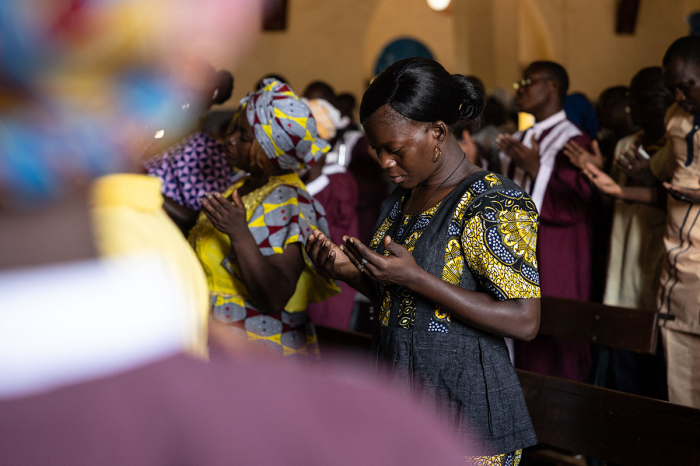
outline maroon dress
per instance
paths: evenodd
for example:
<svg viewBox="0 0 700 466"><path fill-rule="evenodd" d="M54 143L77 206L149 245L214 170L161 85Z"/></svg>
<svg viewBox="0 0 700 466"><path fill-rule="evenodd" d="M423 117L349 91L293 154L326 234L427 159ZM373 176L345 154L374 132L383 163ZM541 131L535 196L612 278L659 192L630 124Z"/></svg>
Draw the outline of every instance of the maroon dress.
<svg viewBox="0 0 700 466"><path fill-rule="evenodd" d="M590 300L591 235L590 186L576 167L572 165L566 156L561 151L556 158L554 168L545 194L540 216L537 253L542 295L585 301ZM589 379L591 364L590 348L588 344L549 336L538 336L531 342L515 342L515 364L518 368L553 376L586 383ZM585 136L579 136L572 139L584 148L590 147L590 140Z"/></svg>
<svg viewBox="0 0 700 466"><path fill-rule="evenodd" d="M314 198L324 207L332 241L337 244L341 244L343 235L358 237L358 222L356 209L358 200L358 188L352 175L346 171L324 175L328 178L328 185L318 193L314 194ZM341 289L341 293L319 303L310 303L307 309L308 314L314 323L345 330L349 328L350 319L354 304L355 290L344 282L338 282Z"/></svg>
<svg viewBox="0 0 700 466"><path fill-rule="evenodd" d="M563 152L565 145L572 140L591 152L590 140L583 131L568 119L565 112L561 110L524 131L515 133L514 137L530 148L533 140L539 144L540 168L534 181L504 153L499 154L503 173L530 193L539 211L540 223L538 234L537 255L542 295L585 301L590 299L591 243L591 188L584 176L568 159ZM531 342L515 342L515 366L521 369L582 382L588 382L591 364L590 348L588 344L553 337L539 336Z"/></svg>

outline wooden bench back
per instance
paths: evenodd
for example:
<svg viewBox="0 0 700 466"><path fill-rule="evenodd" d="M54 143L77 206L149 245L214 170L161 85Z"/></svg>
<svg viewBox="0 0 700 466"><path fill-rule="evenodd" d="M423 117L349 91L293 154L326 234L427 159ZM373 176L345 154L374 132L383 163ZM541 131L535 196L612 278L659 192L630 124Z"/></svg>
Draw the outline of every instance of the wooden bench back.
<svg viewBox="0 0 700 466"><path fill-rule="evenodd" d="M517 370L525 398L539 442L580 454L588 455L622 465L700 465L700 410L593 386L542 375L526 371Z"/></svg>
<svg viewBox="0 0 700 466"><path fill-rule="evenodd" d="M658 315L655 311L615 307L592 303L545 296L541 298L541 318L539 334L557 337L641 353L654 354L657 348L658 328Z"/></svg>
<svg viewBox="0 0 700 466"><path fill-rule="evenodd" d="M625 308L545 296L541 298L541 309L540 334L557 337L642 353L652 354L656 352L658 333L658 315L655 311ZM328 333L327 344L337 338L349 343L345 334L354 332L336 331L330 328L321 328L320 331ZM365 334L353 333L357 336Z"/></svg>

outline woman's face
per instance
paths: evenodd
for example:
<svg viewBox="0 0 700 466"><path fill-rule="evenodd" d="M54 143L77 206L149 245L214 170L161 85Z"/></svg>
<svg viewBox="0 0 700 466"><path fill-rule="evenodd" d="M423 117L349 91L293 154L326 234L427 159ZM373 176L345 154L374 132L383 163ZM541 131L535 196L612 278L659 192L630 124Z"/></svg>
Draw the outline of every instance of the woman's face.
<svg viewBox="0 0 700 466"><path fill-rule="evenodd" d="M225 139L225 146L227 150L227 161L230 166L235 169L241 169L247 171L251 171L252 166L251 157L251 151L255 138L253 130L249 123L244 111L243 110L232 123L228 133Z"/></svg>
<svg viewBox="0 0 700 466"><path fill-rule="evenodd" d="M433 161L434 150L437 144L441 143L445 136L433 125L426 123L412 121L393 110L389 104L385 104L367 119L363 124L369 144L376 153L379 159L380 165L392 182L408 189L413 188L426 179L436 170L437 166Z"/></svg>

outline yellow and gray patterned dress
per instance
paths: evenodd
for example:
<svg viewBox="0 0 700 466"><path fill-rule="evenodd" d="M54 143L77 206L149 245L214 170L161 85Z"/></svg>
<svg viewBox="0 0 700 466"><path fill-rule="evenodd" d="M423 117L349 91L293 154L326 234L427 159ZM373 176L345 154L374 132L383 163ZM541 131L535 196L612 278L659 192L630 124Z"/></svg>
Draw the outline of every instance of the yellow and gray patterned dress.
<svg viewBox="0 0 700 466"><path fill-rule="evenodd" d="M394 285L376 284L381 303L379 323L374 340L377 359L388 363L396 381L419 393L422 399L442 412L455 429L465 434L472 446L476 443L477 453L486 457L497 455L502 461L519 459L518 450L537 443L515 371L510 362L503 338L476 329L450 315L448 311L409 289ZM400 211L408 192L399 187L383 204L381 217L369 247L387 256L381 241L387 234L396 239L408 249L422 268L450 283L472 291L487 293L497 300L539 298L540 292L536 253L538 218L537 210L529 196L510 180L485 171L470 176L437 205L417 215L402 217Z"/></svg>
<svg viewBox="0 0 700 466"><path fill-rule="evenodd" d="M309 302L319 302L340 292L339 288L334 282L320 276L304 252L306 265L297 284L296 291L281 314L263 314L252 301L243 281L237 261L230 256L231 248L230 238L215 228L203 212L189 235L189 239L205 271L210 292L212 316L219 321L230 325L231 331L244 333L248 339L282 356L288 356L317 358L320 353L314 327L305 312ZM270 177L268 183L243 197L249 228L263 256L281 254L288 245L298 243L303 246L313 230L318 228L327 233L328 228L323 209L317 201L310 196L296 173ZM228 196L245 183L245 178L228 189L223 196Z"/></svg>

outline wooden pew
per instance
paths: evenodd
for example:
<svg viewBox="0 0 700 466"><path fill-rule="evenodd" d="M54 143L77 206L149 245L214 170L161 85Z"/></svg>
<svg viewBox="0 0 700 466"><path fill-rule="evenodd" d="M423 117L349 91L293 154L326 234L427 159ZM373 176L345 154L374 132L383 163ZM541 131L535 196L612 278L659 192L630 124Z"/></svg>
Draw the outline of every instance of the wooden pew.
<svg viewBox="0 0 700 466"><path fill-rule="evenodd" d="M597 386L605 387L610 358L610 348L630 351L647 354L655 354L657 348L658 336L659 315L656 311L608 306L601 304L544 296L541 300L541 321L539 334L588 343L595 345L592 383Z"/></svg>
<svg viewBox="0 0 700 466"><path fill-rule="evenodd" d="M653 354L656 350L657 339L658 315L655 311L606 306L601 304L585 302L545 296L541 298L541 321L539 334L560 337L573 340L641 353ZM367 321L360 325L361 329L369 331L374 323L372 311L365 311Z"/></svg>
<svg viewBox="0 0 700 466"><path fill-rule="evenodd" d="M641 353L655 354L657 346L658 326L659 317L656 311L607 306L599 304L545 296L541 298L541 318L539 334L552 336Z"/></svg>
<svg viewBox="0 0 700 466"><path fill-rule="evenodd" d="M523 391L538 439L541 443L579 454L583 454L622 465L700 465L700 410L593 386L518 370Z"/></svg>

